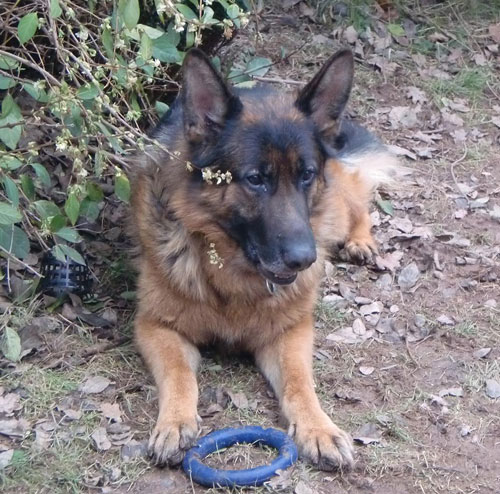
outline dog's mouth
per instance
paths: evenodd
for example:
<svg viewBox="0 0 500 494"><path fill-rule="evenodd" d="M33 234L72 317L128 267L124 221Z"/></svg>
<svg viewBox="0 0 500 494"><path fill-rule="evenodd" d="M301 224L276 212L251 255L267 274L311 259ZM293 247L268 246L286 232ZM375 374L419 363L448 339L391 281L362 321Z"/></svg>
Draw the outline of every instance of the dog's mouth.
<svg viewBox="0 0 500 494"><path fill-rule="evenodd" d="M262 276L268 281L273 284L280 285L287 285L291 284L296 280L297 276L297 272L286 270L281 271L271 270L265 267L265 263L261 260L256 248L250 244L246 252L248 258L257 270L261 276Z"/></svg>
<svg viewBox="0 0 500 494"><path fill-rule="evenodd" d="M296 280L297 276L297 272L277 273L273 272L263 267L261 263L258 266L258 270L264 278L272 283L280 285L287 285L292 284Z"/></svg>

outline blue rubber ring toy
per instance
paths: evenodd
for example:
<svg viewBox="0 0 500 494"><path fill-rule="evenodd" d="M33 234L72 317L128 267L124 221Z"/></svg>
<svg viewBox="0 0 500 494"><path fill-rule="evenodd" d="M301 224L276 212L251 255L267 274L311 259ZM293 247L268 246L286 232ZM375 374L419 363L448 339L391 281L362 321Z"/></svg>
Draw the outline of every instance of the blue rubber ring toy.
<svg viewBox="0 0 500 494"><path fill-rule="evenodd" d="M248 426L240 428L228 428L213 432L200 439L195 446L187 452L182 464L184 471L198 484L209 487L238 486L257 486L261 485L275 475L277 470L284 470L296 462L298 455L297 448L292 439L283 432L272 428L265 429L259 426ZM199 461L212 452L232 446L237 443L259 443L271 446L279 450L279 456L270 464L244 470L226 470L210 468Z"/></svg>

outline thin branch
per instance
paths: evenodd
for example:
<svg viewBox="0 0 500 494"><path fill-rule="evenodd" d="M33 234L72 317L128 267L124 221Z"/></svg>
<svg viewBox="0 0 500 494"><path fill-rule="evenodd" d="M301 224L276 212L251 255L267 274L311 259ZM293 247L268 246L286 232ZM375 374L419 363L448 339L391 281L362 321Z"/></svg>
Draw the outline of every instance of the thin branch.
<svg viewBox="0 0 500 494"><path fill-rule="evenodd" d="M54 77L48 72L40 66L23 58L8 52L0 49L0 55L2 55L10 58L37 71L42 74L45 78L54 84L55 86L60 87L61 83Z"/></svg>

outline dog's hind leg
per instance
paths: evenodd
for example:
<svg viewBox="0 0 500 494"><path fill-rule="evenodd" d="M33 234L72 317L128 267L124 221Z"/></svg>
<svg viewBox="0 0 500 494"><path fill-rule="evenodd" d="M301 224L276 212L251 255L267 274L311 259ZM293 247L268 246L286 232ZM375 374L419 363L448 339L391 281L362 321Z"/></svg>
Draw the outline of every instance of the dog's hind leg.
<svg viewBox="0 0 500 494"><path fill-rule="evenodd" d="M150 439L149 450L157 464L165 464L172 465L180 463L184 456L185 451L191 447L198 434L198 423L199 419L197 413L198 389L196 377L196 370L200 357L198 349L177 332L169 329L161 324L139 316L135 323L135 333L136 343L142 355L153 375L158 389L159 401L159 412L157 422Z"/></svg>
<svg viewBox="0 0 500 494"><path fill-rule="evenodd" d="M323 470L330 470L343 467L350 467L353 462L353 448L350 436L334 424L322 409L315 392L312 372L313 328L312 316L308 316L304 321L280 335L275 341L256 352L256 362L273 387L280 400L282 410L289 423L289 433L297 443L301 455Z"/></svg>

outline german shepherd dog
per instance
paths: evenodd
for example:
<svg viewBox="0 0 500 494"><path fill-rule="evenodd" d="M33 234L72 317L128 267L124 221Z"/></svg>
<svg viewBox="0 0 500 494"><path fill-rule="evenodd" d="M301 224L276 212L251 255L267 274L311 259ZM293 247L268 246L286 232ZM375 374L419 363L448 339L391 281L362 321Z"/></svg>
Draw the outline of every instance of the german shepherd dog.
<svg viewBox="0 0 500 494"><path fill-rule="evenodd" d="M170 110L151 135L158 143L136 158L132 178L132 211L134 234L140 245L140 273L138 285L138 311L135 322L136 343L155 380L159 395L159 415L148 445L157 464L177 465L197 438L199 421L197 410L198 392L196 371L200 358L198 347L219 341L231 348L250 352L280 400L282 412L302 456L324 471L353 465L353 448L350 436L334 424L321 407L315 392L312 368L313 338L313 311L326 257L333 245L342 244L348 256L367 259L376 251L368 209L375 184L389 175L395 160L368 131L341 117L351 90L354 63L351 52L345 49L334 54L310 82L299 93L285 93L267 88L235 89L226 84L202 52L194 48L184 57L182 90Z"/></svg>

